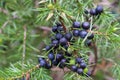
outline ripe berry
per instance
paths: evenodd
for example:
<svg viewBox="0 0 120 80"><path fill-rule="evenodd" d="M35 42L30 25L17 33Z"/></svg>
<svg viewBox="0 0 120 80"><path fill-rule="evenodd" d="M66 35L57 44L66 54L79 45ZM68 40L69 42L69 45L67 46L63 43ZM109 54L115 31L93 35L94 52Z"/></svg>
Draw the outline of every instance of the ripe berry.
<svg viewBox="0 0 120 80"><path fill-rule="evenodd" d="M55 40L55 38L53 36L49 39L51 39L51 41Z"/></svg>
<svg viewBox="0 0 120 80"><path fill-rule="evenodd" d="M86 66L86 63L82 62L81 64L80 62L80 66L82 69L86 68L87 64Z"/></svg>
<svg viewBox="0 0 120 80"><path fill-rule="evenodd" d="M91 9L90 12L90 14L94 16L95 15L97 15L96 9Z"/></svg>
<svg viewBox="0 0 120 80"><path fill-rule="evenodd" d="M91 46L92 42L91 40L86 40L85 43L86 46Z"/></svg>
<svg viewBox="0 0 120 80"><path fill-rule="evenodd" d="M88 10L85 10L84 13L87 14L89 13Z"/></svg>
<svg viewBox="0 0 120 80"><path fill-rule="evenodd" d="M65 52L65 55L69 57L73 55L71 53Z"/></svg>
<svg viewBox="0 0 120 80"><path fill-rule="evenodd" d="M67 40L64 36L63 38L61 38L59 42L60 42L61 45L66 45L67 44Z"/></svg>
<svg viewBox="0 0 120 80"><path fill-rule="evenodd" d="M62 26L58 26L57 31L63 31L63 27Z"/></svg>
<svg viewBox="0 0 120 80"><path fill-rule="evenodd" d="M88 32L84 30L81 30L79 33L79 34L81 38L85 38Z"/></svg>
<svg viewBox="0 0 120 80"><path fill-rule="evenodd" d="M63 59L63 54L59 53L57 54L56 55L56 60L61 61L59 60Z"/></svg>
<svg viewBox="0 0 120 80"><path fill-rule="evenodd" d="M103 12L103 6L99 5L96 7L96 11L99 15L100 14Z"/></svg>
<svg viewBox="0 0 120 80"><path fill-rule="evenodd" d="M58 40L53 40L52 43L54 46L58 46L59 42Z"/></svg>
<svg viewBox="0 0 120 80"><path fill-rule="evenodd" d="M90 27L90 23L88 22L83 22L82 24L82 28L86 30L88 30Z"/></svg>
<svg viewBox="0 0 120 80"><path fill-rule="evenodd" d="M73 34L76 38L77 37L79 36L79 32L81 31L77 30L73 30Z"/></svg>
<svg viewBox="0 0 120 80"><path fill-rule="evenodd" d="M59 62L58 60L53 60L52 63L53 65L57 66Z"/></svg>
<svg viewBox="0 0 120 80"><path fill-rule="evenodd" d="M51 52L48 54L48 58L52 61L53 61L55 57L54 55L55 54Z"/></svg>
<svg viewBox="0 0 120 80"><path fill-rule="evenodd" d="M62 47L67 50L69 46L68 44L67 44Z"/></svg>
<svg viewBox="0 0 120 80"><path fill-rule="evenodd" d="M62 59L60 62L60 63L59 67L62 68L64 68L66 64L64 64L68 61L66 59Z"/></svg>
<svg viewBox="0 0 120 80"><path fill-rule="evenodd" d="M81 63L82 59L78 57L77 59L76 57L76 63Z"/></svg>
<svg viewBox="0 0 120 80"><path fill-rule="evenodd" d="M88 71L87 74L88 77L92 75L91 71Z"/></svg>
<svg viewBox="0 0 120 80"><path fill-rule="evenodd" d="M59 33L58 32L55 36L57 40L61 39L63 36L63 35Z"/></svg>
<svg viewBox="0 0 120 80"><path fill-rule="evenodd" d="M39 62L41 67L45 67L47 63L45 60L42 60Z"/></svg>
<svg viewBox="0 0 120 80"><path fill-rule="evenodd" d="M53 32L55 33L59 32L57 30L57 26L53 26L52 29Z"/></svg>
<svg viewBox="0 0 120 80"><path fill-rule="evenodd" d="M47 63L45 67L47 69L49 69L53 66Z"/></svg>
<svg viewBox="0 0 120 80"><path fill-rule="evenodd" d="M46 51L49 51L52 47L52 45L47 46L49 45L47 45L45 48Z"/></svg>
<svg viewBox="0 0 120 80"><path fill-rule="evenodd" d="M67 33L66 32L65 37L69 42L71 40L72 36L72 34L71 33Z"/></svg>
<svg viewBox="0 0 120 80"><path fill-rule="evenodd" d="M75 72L77 71L77 66L73 65L72 67L71 65L71 70Z"/></svg>
<svg viewBox="0 0 120 80"><path fill-rule="evenodd" d="M74 22L73 23L73 27L76 28L80 28L80 22L76 21Z"/></svg>
<svg viewBox="0 0 120 80"><path fill-rule="evenodd" d="M78 74L83 74L83 69L82 68L78 68L77 71Z"/></svg>
<svg viewBox="0 0 120 80"><path fill-rule="evenodd" d="M94 38L94 34L91 34L91 35L86 38L88 39L93 39Z"/></svg>
<svg viewBox="0 0 120 80"><path fill-rule="evenodd" d="M40 62L42 60L44 60L44 58L40 57L38 58L38 62Z"/></svg>

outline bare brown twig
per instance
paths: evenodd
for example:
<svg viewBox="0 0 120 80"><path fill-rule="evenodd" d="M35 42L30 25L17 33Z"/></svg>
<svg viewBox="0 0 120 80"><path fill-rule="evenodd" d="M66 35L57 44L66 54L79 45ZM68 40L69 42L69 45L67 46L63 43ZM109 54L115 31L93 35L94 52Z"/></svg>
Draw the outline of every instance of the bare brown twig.
<svg viewBox="0 0 120 80"><path fill-rule="evenodd" d="M62 23L62 18L60 16L60 21L65 32L66 32L66 28L63 22Z"/></svg>
<svg viewBox="0 0 120 80"><path fill-rule="evenodd" d="M92 46L94 51L94 57L95 65L94 65L91 73L93 74L96 68L98 59L97 52L98 54L96 43L94 41Z"/></svg>

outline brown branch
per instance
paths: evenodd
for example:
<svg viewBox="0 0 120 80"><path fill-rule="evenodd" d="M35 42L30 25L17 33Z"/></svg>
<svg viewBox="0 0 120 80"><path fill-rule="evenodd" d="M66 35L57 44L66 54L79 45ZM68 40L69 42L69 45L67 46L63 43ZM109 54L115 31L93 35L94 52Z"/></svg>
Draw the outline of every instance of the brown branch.
<svg viewBox="0 0 120 80"><path fill-rule="evenodd" d="M56 0L53 1L56 3Z"/></svg>
<svg viewBox="0 0 120 80"><path fill-rule="evenodd" d="M30 80L30 73L32 73L34 71L39 69L40 67L40 65L38 63L37 65L28 70L21 75L19 76L8 78L8 80L12 80L17 79L24 77L27 79L25 80ZM61 69L58 67L53 66L55 67L51 68L51 71L62 71L64 69ZM65 67L64 70L65 72L69 72L71 70L69 68Z"/></svg>
<svg viewBox="0 0 120 80"><path fill-rule="evenodd" d="M65 32L66 32L66 28L62 20L63 20L61 16L59 16L59 19L62 26ZM54 0L54 3L58 2L56 1L58 0Z"/></svg>
<svg viewBox="0 0 120 80"><path fill-rule="evenodd" d="M59 17L60 22L66 34L66 30L67 30L62 20L62 17Z"/></svg>
<svg viewBox="0 0 120 80"><path fill-rule="evenodd" d="M93 74L96 68L98 59L97 52L98 54L96 43L94 41L92 46L94 50L94 57L95 65L94 65L92 70L91 73Z"/></svg>

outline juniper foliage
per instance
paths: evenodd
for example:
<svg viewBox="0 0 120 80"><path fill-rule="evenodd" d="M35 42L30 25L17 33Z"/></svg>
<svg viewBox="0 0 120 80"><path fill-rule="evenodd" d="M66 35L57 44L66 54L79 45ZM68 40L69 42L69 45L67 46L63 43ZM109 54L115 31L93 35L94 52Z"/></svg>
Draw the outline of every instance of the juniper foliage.
<svg viewBox="0 0 120 80"><path fill-rule="evenodd" d="M114 65L113 66L110 70L115 80L119 80L120 78L120 67L119 60L120 40L120 27L118 21L118 19L120 15L116 14L112 14L108 9L108 8L104 7L104 12L99 16L95 17L88 15L90 14L85 14L84 10L90 10L91 8L95 8L97 5L92 2L92 0L0 0L0 53L0 59L1 57L0 64L0 80L17 80L21 79L26 78L27 75L29 75L31 80L39 80L37 79L46 80L52 80L52 76L51 78L50 74L52 71L41 68L38 67L38 63L37 59L41 56L45 58L47 57L47 53L43 50L43 46L41 49L41 45L45 45L42 43L49 44L50 40L49 41L49 36L43 36L43 31L41 26L48 26L50 28L58 22L60 22L60 18L64 24L67 28L71 27L71 25L74 21L78 21L82 22L86 21L86 18L91 19L91 24L96 26L99 29L95 30L94 29L95 35L95 36L94 40L97 46L98 50L98 61L101 62L103 58L104 59L109 62L110 62ZM71 46L69 50L73 50L80 49L79 55L85 56L85 60L87 61L89 57L89 56L85 54L88 52L94 53L93 49L86 47L83 45L85 40L79 39L73 44L76 46ZM92 77L84 77L72 72L71 72L64 74L64 80L93 80Z"/></svg>

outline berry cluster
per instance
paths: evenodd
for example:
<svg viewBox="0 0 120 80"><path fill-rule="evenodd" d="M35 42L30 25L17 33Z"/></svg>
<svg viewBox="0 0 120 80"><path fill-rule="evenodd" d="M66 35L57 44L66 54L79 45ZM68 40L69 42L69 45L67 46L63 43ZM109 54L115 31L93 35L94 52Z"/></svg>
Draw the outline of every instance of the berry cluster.
<svg viewBox="0 0 120 80"><path fill-rule="evenodd" d="M90 46L92 42L93 37L94 39L94 34L88 31L92 29L92 26L91 28L90 23L86 21L81 23L77 21L74 21L72 26L68 31L64 31L63 27L64 26L59 23L56 24L56 26L53 26L52 29L53 34L51 38L51 43L45 47L45 49L48 54L48 59L45 59L41 57L39 58L39 62L40 66L45 68L48 69L52 68L52 66L59 66L57 67L62 68L66 67L70 69L71 71L76 72L81 75L85 75L90 76L90 72L87 67L87 64L82 56L79 56L76 54L73 53L78 51L76 50L74 50L70 52L69 51L70 46L74 45L75 41L79 40L78 39L78 38L85 39L85 44L86 46ZM97 6L97 8L93 10L93 9L90 10L90 14L93 15L100 14L104 11L103 10L102 6Z"/></svg>
<svg viewBox="0 0 120 80"><path fill-rule="evenodd" d="M85 10L87 11L85 11L86 14L91 13L89 14L95 16L96 15L100 15L103 11L103 7L100 5L99 5L94 9L90 9L90 11Z"/></svg>

